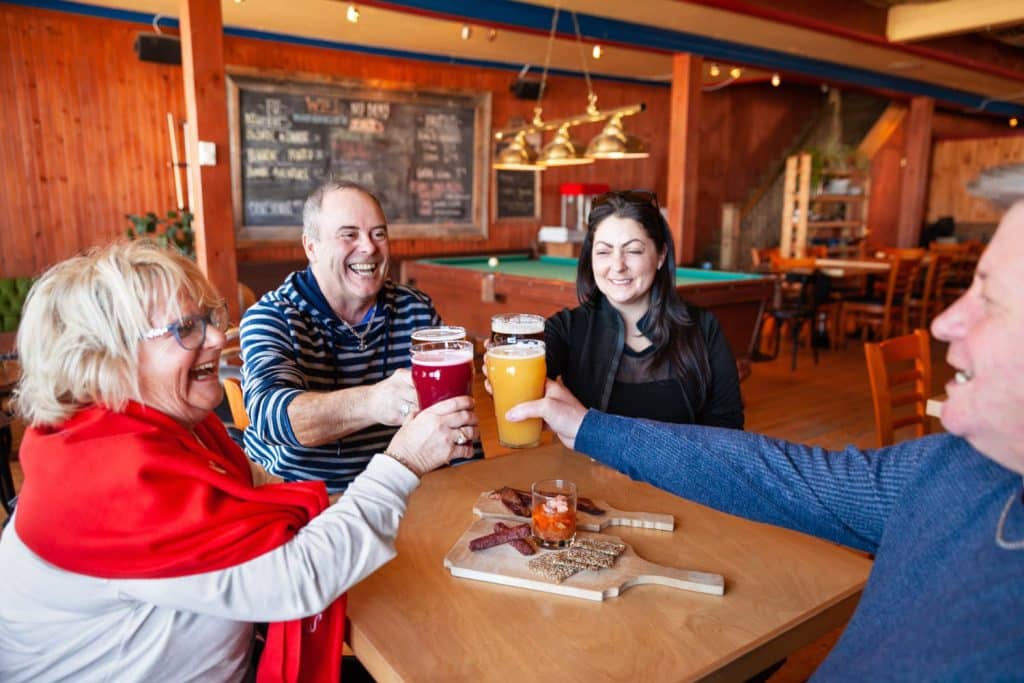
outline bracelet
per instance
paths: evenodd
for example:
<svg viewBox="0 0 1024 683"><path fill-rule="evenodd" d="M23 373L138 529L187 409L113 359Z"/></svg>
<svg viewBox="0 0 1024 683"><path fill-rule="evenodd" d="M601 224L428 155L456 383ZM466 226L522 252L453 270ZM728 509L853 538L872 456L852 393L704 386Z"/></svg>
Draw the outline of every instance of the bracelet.
<svg viewBox="0 0 1024 683"><path fill-rule="evenodd" d="M405 457L397 455L391 452L387 451L383 451L382 453L387 456L391 458L403 466L412 473L418 478L421 476L413 467L408 461Z"/></svg>

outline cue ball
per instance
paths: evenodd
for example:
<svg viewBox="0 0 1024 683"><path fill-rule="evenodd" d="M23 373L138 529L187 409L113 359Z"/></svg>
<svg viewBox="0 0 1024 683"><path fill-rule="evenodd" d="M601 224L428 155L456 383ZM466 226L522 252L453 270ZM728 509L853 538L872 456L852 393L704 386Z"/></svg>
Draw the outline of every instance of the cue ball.
<svg viewBox="0 0 1024 683"><path fill-rule="evenodd" d="M497 257L490 257L488 260L488 265L493 268L493 267L497 267L499 263L499 261Z"/></svg>

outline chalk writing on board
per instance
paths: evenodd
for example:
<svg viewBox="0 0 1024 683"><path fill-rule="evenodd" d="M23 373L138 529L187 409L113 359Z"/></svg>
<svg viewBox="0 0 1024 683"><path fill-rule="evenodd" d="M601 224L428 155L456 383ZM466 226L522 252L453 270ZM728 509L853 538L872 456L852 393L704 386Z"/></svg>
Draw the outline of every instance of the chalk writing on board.
<svg viewBox="0 0 1024 683"><path fill-rule="evenodd" d="M302 84L250 84L238 80L238 171L240 175L241 219L244 226L300 226L303 200L316 185L328 177L353 181L371 188L379 197L390 225L454 225L479 223L482 184L476 176L486 172L478 156L480 138L480 95L426 97L416 93L363 90L319 92L325 88L303 88Z"/></svg>

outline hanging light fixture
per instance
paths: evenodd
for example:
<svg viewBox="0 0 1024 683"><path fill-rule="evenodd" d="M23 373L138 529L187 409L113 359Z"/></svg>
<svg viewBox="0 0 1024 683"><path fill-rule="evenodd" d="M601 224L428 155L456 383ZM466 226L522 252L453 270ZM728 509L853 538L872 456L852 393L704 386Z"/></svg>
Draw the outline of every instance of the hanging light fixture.
<svg viewBox="0 0 1024 683"><path fill-rule="evenodd" d="M546 79L560 9L556 6L553 13L545 63L533 118L530 124L510 128L494 133L498 141L514 136L512 143L497 155L493 168L504 170L536 170L554 166L582 165L601 159L643 158L649 156L645 144L637 138L624 132L621 119L645 110L645 105L640 103L605 111L597 109L597 97L592 88L582 37L575 12L571 13L588 93L588 104L585 113L552 121L543 120L542 98L546 90ZM584 155L582 145L571 139L571 126L608 121L602 132L590 142ZM539 157L526 139L526 133L557 131L552 141L545 145Z"/></svg>
<svg viewBox="0 0 1024 683"><path fill-rule="evenodd" d="M570 123L563 123L554 137L542 150L539 161L546 166L558 166L581 165L593 163L594 159L583 156L580 149L580 144L570 138Z"/></svg>
<svg viewBox="0 0 1024 683"><path fill-rule="evenodd" d="M544 166L538 163L538 156L536 151L526 139L526 131L520 131L515 136L510 144L500 152L496 160L493 164L494 168L500 170L531 171L544 170Z"/></svg>
<svg viewBox="0 0 1024 683"><path fill-rule="evenodd" d="M622 115L615 115L610 119L601 132L591 140L587 147L586 156L595 159L625 159L646 158L650 156L646 146L639 138L625 133L622 126Z"/></svg>

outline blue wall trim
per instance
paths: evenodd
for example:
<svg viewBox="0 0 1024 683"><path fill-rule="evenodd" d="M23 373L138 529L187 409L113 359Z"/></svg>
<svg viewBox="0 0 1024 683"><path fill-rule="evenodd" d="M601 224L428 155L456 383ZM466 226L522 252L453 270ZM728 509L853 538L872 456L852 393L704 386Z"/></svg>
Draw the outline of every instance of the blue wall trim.
<svg viewBox="0 0 1024 683"><path fill-rule="evenodd" d="M577 14L581 33L591 39L604 40L643 49L654 49L669 52L692 52L708 58L812 76L828 82L837 81L869 88L888 90L915 96L925 96L964 108L1006 116L1024 117L1024 105L996 99L990 100L980 95L907 78L893 76L821 60L674 31L584 14ZM388 0L381 5L454 16L485 23L507 25L543 32L549 31L553 12L550 8L508 0L488 0L484 2L470 2L463 0ZM398 58L517 72L519 67L507 63L450 57L331 41L225 26L225 34L291 44L342 50ZM153 18L151 14L106 8L63 0L18 0L11 3L44 9L150 24ZM592 75L600 80L669 87L665 82L620 77L598 73ZM568 11L559 15L557 32L572 37L575 33ZM567 70L549 70L553 74L572 77L582 76L582 72ZM161 18L161 26L178 27L177 18Z"/></svg>
<svg viewBox="0 0 1024 683"><path fill-rule="evenodd" d="M641 49L653 49L671 52L692 52L711 59L747 64L765 69L786 71L811 76L827 81L839 81L871 88L878 88L918 96L926 96L963 107L1009 116L1024 116L1024 105L996 99L991 100L976 94L911 79L889 75L812 58L795 56L783 52L738 44L686 33L584 14L577 14L581 33L591 40L608 41ZM536 31L549 32L554 9L510 0L488 0L484 2L467 2L463 0L386 0L382 5L453 16L485 23L509 25ZM564 36L574 36L575 32L569 12L560 12L557 31Z"/></svg>
<svg viewBox="0 0 1024 683"><path fill-rule="evenodd" d="M386 48L381 48L351 43L310 38L272 32L224 26L224 35L264 40L287 44L340 50L373 55L480 68L486 68L512 72L519 72L522 66L501 62L462 58ZM4 2L37 8L152 25L154 14L120 10L61 0L0 0ZM669 88L671 83L591 72L591 77L602 81L635 84ZM583 78L582 71L549 69L549 75ZM179 28L178 18L161 15L160 28ZM538 76L539 69L535 68L531 75Z"/></svg>

